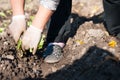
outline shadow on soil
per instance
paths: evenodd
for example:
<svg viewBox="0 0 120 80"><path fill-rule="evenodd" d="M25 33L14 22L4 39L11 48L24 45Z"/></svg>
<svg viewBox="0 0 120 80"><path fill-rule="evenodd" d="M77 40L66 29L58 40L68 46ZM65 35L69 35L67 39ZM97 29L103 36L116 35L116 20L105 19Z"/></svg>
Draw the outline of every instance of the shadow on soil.
<svg viewBox="0 0 120 80"><path fill-rule="evenodd" d="M98 48L100 47L93 46L89 48L88 51L86 51L85 55L84 55L79 59L75 61L74 61L72 65L67 65L60 70L59 70L54 73L50 74L45 77L45 79L38 78L34 79L30 78L23 79L26 80L120 80L120 62L118 58L116 57L111 53L105 50Z"/></svg>
<svg viewBox="0 0 120 80"><path fill-rule="evenodd" d="M104 21L104 12L103 12L99 14L89 18L83 17L85 16L80 16L77 14L72 13L70 18L72 18L71 29L71 36L69 37L74 37L74 35L75 35L77 30L80 26L81 25L88 21L93 21L94 24L101 23L105 22Z"/></svg>

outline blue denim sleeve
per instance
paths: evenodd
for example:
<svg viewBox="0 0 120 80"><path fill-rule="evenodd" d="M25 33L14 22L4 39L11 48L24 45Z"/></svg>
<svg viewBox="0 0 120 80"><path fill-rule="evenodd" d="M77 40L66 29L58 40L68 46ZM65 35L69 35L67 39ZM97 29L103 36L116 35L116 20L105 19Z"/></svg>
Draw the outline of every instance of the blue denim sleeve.
<svg viewBox="0 0 120 80"><path fill-rule="evenodd" d="M59 5L60 0L40 0L40 4L46 8L51 9L49 10L54 10L55 11L56 10L58 5Z"/></svg>

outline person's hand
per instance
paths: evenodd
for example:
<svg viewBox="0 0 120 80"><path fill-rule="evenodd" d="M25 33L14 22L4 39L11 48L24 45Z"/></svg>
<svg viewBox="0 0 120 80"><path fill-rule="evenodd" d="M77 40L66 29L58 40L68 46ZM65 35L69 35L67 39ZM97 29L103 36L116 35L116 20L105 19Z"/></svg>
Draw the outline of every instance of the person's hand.
<svg viewBox="0 0 120 80"><path fill-rule="evenodd" d="M12 19L12 21L8 28L9 28L10 33L13 37L13 38L15 41L17 43L21 35L26 29L26 25L25 16L23 15L16 15L18 16L13 16Z"/></svg>
<svg viewBox="0 0 120 80"><path fill-rule="evenodd" d="M33 49L32 54L35 54L38 46L38 44L41 38L42 30L39 29L33 26L30 26L23 35L22 40L22 48L23 50L27 50L32 49L32 51Z"/></svg>

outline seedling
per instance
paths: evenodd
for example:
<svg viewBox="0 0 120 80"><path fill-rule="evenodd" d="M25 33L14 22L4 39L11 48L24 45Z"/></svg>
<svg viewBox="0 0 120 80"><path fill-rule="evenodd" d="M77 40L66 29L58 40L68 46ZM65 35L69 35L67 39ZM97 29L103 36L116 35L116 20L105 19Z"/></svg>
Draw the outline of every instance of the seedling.
<svg viewBox="0 0 120 80"><path fill-rule="evenodd" d="M0 28L0 32L1 34L4 30L4 28Z"/></svg>
<svg viewBox="0 0 120 80"><path fill-rule="evenodd" d="M4 12L0 12L0 16L2 17L6 17L6 14Z"/></svg>
<svg viewBox="0 0 120 80"><path fill-rule="evenodd" d="M19 56L21 57L25 56L23 55L26 54L26 52L22 50L22 41L23 40L19 39L17 45L17 49L19 53ZM38 45L38 48L36 49L42 49L44 44L45 39L44 41L45 37L45 35L42 35L40 41ZM30 51L32 54L33 50L34 49L29 49L29 53Z"/></svg>
<svg viewBox="0 0 120 80"><path fill-rule="evenodd" d="M45 41L45 35L43 35L42 34L41 39L38 45L38 49L42 49Z"/></svg>

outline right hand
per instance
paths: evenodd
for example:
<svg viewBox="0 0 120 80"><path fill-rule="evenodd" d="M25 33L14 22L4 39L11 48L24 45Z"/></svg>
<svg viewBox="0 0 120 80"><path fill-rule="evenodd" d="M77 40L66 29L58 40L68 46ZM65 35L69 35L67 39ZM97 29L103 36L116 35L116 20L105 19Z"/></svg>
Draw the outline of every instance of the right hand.
<svg viewBox="0 0 120 80"><path fill-rule="evenodd" d="M35 27L31 25L26 31L23 35L22 38L22 48L23 50L27 50L32 49L32 51L33 49L32 54L35 54L37 50L38 44L41 38L42 32L42 30Z"/></svg>
<svg viewBox="0 0 120 80"><path fill-rule="evenodd" d="M13 38L15 41L17 43L21 35L26 29L26 25L25 16L23 15L17 15L19 16L14 16L12 17L12 21L10 25L9 24L9 29L10 33L13 37Z"/></svg>

